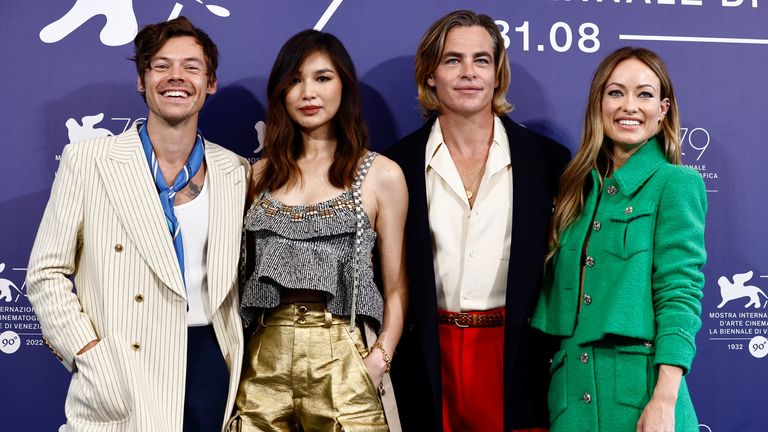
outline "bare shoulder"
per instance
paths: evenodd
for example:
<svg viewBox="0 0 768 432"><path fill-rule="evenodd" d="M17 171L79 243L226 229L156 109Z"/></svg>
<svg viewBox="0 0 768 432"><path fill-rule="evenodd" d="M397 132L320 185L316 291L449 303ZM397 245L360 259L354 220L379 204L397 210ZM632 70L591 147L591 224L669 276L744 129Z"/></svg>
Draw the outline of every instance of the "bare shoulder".
<svg viewBox="0 0 768 432"><path fill-rule="evenodd" d="M379 188L398 188L405 185L405 179L402 170L398 164L385 156L379 154L374 160L369 170L367 180L374 184Z"/></svg>
<svg viewBox="0 0 768 432"><path fill-rule="evenodd" d="M364 183L363 188L372 192L380 206L387 202L386 208L393 208L392 203L400 203L406 205L408 198L408 192L404 175L399 165L390 159L379 154L374 160L370 168L366 179Z"/></svg>
<svg viewBox="0 0 768 432"><path fill-rule="evenodd" d="M262 173L266 166L266 161L263 157L255 162L251 165L251 171L253 178L260 177Z"/></svg>
<svg viewBox="0 0 768 432"><path fill-rule="evenodd" d="M255 162L251 166L251 183L255 185L258 180L260 180L266 169L267 163L266 159L262 158Z"/></svg>
<svg viewBox="0 0 768 432"><path fill-rule="evenodd" d="M250 170L250 179L249 196L253 199L261 191L256 191L255 188L257 184L261 178L266 167L266 160L262 158L257 161L251 165Z"/></svg>

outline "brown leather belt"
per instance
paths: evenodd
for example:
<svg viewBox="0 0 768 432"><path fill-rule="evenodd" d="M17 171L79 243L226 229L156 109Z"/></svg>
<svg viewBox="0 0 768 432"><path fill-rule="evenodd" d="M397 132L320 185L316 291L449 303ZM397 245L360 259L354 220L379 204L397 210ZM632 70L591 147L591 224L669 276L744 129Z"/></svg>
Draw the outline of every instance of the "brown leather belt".
<svg viewBox="0 0 768 432"><path fill-rule="evenodd" d="M455 325L460 328L477 327L499 327L504 325L504 315L500 312L460 312L462 313L452 312L438 311L438 322L442 325Z"/></svg>

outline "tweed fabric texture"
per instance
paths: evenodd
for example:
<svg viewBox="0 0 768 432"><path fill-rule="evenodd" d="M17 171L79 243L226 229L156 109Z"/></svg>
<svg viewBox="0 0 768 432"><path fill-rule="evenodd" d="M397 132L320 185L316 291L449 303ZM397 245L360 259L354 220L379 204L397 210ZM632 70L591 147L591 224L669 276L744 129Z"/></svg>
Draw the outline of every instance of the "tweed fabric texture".
<svg viewBox="0 0 768 432"><path fill-rule="evenodd" d="M372 318L380 327L383 317L383 298L374 281L372 251L376 241L376 234L364 212L359 219L355 213L354 188L346 190L335 198L311 205L285 205L266 191L251 206L245 217L246 253L253 254L254 267L244 286L241 302L241 313L247 326L251 324L261 308L274 308L280 304L280 289L307 289L323 291L327 294L327 308L333 315L350 316L353 311L353 296L355 313ZM377 153L369 151L353 183L361 184ZM357 296L352 295L357 282Z"/></svg>
<svg viewBox="0 0 768 432"><path fill-rule="evenodd" d="M563 232L557 253L550 262L540 298L530 325L547 333L562 337L561 348L553 357L548 401L552 432L569 431L612 432L633 431L656 386L659 365L678 366L687 374L695 355L695 336L701 326L701 301L704 278L701 268L705 264L704 232L707 203L703 180L693 169L667 163L660 141L652 139L633 154L631 158L599 187L600 178L594 169L581 217ZM675 431L694 432L698 429L695 412L683 377L675 407ZM585 251L586 233L591 231L589 238Z"/></svg>
<svg viewBox="0 0 768 432"><path fill-rule="evenodd" d="M658 376L658 369L653 362L657 347L647 341L615 336L594 343L580 344L573 338L564 339L558 352L554 355L551 369L552 379L548 397L551 423L550 432L633 432L637 430L637 424L642 413L653 393ZM698 421L684 378L681 382L674 413L675 419L675 432L698 432Z"/></svg>
<svg viewBox="0 0 768 432"><path fill-rule="evenodd" d="M701 299L703 294L704 276L701 270L706 261L704 238L707 203L704 183L700 175L691 168L673 165L667 162L657 139L652 139L644 145L611 177L605 179L601 190L597 171L591 173L591 189L586 196L582 215L562 233L559 249L551 261L545 276L540 298L531 322L533 327L553 335L576 338L579 343L595 342L609 335L619 335L653 342L656 347L654 358L656 365L666 364L681 367L687 374L695 355L695 337L701 326ZM586 251L589 261L581 257L587 231L592 231ZM580 275L584 263L583 296L579 299ZM576 323L583 324L577 333Z"/></svg>

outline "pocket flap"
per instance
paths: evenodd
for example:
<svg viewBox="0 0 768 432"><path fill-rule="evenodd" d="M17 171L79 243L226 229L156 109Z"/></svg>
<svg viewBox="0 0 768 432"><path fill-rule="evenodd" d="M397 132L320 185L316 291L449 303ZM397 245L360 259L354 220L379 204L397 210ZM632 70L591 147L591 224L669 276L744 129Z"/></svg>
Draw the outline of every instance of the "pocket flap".
<svg viewBox="0 0 768 432"><path fill-rule="evenodd" d="M550 366L550 374L552 374L564 364L567 354L567 350L560 350L555 353L552 359L552 362Z"/></svg>
<svg viewBox="0 0 768 432"><path fill-rule="evenodd" d="M634 354L647 355L647 356L655 354L655 347L652 343L648 342L642 342L637 344L627 345L617 345L615 349L620 353Z"/></svg>
<svg viewBox="0 0 768 432"><path fill-rule="evenodd" d="M627 223L635 219L646 216L652 215L655 211L655 205L651 205L645 204L646 205L632 206L628 207L620 212L618 211L608 217L613 221L623 222Z"/></svg>

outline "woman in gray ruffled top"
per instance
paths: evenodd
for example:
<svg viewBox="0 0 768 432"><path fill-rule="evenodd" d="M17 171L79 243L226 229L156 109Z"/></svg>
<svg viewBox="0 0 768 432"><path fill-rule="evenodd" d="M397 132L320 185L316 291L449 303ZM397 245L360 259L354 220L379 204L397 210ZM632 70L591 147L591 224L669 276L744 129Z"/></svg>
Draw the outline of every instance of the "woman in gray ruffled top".
<svg viewBox="0 0 768 432"><path fill-rule="evenodd" d="M263 158L252 167L251 194L252 204L246 216L241 312L247 328L247 354L236 404L237 412L230 422L230 431L286 431L355 430L364 424L367 430L389 431L382 404L379 396L392 392L386 375L402 330L407 300L403 241L408 199L404 176L395 162L367 150L368 135L360 113L359 89L353 63L340 41L330 34L309 30L294 35L280 50L268 80L268 114ZM381 287L375 285L372 255L374 245L378 249Z"/></svg>

